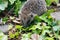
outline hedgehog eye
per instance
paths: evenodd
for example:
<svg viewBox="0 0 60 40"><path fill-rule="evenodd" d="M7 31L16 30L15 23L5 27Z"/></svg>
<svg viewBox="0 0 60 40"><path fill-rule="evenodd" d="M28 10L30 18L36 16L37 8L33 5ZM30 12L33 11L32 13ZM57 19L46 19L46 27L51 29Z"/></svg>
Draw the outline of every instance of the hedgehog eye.
<svg viewBox="0 0 60 40"><path fill-rule="evenodd" d="M32 13L30 16L33 17Z"/></svg>

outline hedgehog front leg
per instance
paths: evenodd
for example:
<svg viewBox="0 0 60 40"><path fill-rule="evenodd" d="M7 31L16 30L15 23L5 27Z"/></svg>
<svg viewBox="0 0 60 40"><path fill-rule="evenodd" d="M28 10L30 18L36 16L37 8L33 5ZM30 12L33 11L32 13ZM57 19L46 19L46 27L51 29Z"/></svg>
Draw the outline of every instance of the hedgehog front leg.
<svg viewBox="0 0 60 40"><path fill-rule="evenodd" d="M26 27L29 25L31 25L29 24L33 21L35 14L31 12L32 13L30 13L27 15L21 14L21 18L23 26Z"/></svg>

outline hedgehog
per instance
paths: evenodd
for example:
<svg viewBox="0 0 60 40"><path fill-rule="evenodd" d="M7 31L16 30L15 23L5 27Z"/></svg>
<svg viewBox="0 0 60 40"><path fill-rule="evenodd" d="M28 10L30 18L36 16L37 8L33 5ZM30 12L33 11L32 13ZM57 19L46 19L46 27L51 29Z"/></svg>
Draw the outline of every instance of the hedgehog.
<svg viewBox="0 0 60 40"><path fill-rule="evenodd" d="M41 16L43 14L45 14L43 13L47 11L46 4L45 0L27 0L22 7L20 11L19 9L19 17L21 20L22 25L26 27L31 24L31 23L34 19L34 18L36 15Z"/></svg>

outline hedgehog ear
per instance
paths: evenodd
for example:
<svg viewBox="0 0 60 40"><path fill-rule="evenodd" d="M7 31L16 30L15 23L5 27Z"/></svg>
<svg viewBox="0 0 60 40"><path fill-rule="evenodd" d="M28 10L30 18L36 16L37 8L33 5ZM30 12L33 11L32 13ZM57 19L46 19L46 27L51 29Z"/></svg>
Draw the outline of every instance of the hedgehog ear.
<svg viewBox="0 0 60 40"><path fill-rule="evenodd" d="M30 0L26 0L28 1Z"/></svg>

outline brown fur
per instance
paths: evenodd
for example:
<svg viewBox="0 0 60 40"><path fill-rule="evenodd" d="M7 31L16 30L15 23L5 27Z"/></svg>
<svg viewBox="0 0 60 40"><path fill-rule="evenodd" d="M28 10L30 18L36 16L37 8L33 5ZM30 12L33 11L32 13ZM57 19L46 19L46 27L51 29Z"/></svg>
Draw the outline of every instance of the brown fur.
<svg viewBox="0 0 60 40"><path fill-rule="evenodd" d="M20 11L19 15L20 14L19 18L20 16L22 23L24 26L28 26L33 20L35 15L38 14L36 15L41 15L45 12L46 12L47 9L46 6L45 0L27 0L27 2L25 3Z"/></svg>

